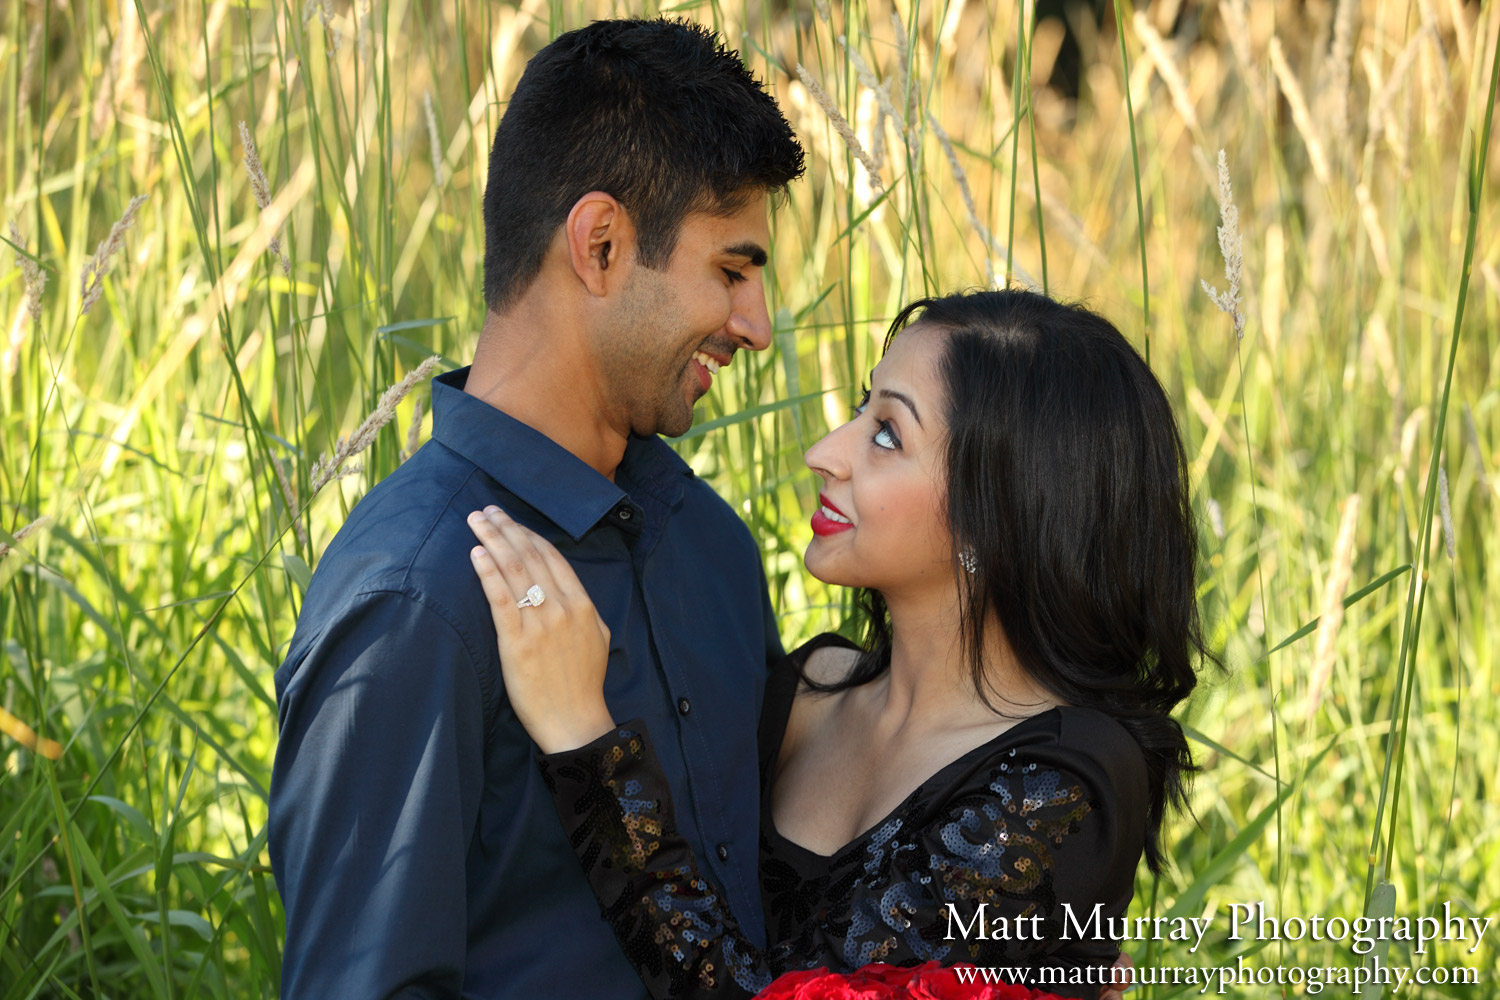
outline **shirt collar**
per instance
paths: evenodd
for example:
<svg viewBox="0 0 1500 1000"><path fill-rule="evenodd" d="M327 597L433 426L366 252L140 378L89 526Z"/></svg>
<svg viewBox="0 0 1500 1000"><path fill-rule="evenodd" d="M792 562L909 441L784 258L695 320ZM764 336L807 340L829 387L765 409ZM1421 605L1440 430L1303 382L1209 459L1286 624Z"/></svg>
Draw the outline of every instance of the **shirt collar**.
<svg viewBox="0 0 1500 1000"><path fill-rule="evenodd" d="M480 399L463 391L470 368L466 367L438 376L432 380L433 439L464 457L578 541L626 497L626 491L547 436ZM680 476L693 474L685 462L659 438L631 436L615 478L658 495L666 491L680 493Z"/></svg>

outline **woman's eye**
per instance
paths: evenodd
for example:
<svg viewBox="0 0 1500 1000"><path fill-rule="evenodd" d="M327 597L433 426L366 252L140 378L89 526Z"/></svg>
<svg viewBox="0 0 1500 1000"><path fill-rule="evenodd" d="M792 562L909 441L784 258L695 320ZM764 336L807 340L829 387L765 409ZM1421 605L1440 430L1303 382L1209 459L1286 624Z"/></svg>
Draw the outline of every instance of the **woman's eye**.
<svg viewBox="0 0 1500 1000"><path fill-rule="evenodd" d="M868 406L870 399L870 393L868 389L863 389L859 403L855 406L853 411L855 416L862 415Z"/></svg>
<svg viewBox="0 0 1500 1000"><path fill-rule="evenodd" d="M896 450L900 448L900 442L895 436L888 421L879 421L879 428L872 439L873 443L884 449L891 450Z"/></svg>

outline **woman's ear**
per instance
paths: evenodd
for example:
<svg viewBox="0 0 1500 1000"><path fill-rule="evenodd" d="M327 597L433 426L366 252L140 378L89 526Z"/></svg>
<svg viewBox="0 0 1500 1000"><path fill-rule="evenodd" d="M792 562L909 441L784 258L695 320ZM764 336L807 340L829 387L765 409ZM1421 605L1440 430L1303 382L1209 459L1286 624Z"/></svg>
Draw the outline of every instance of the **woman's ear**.
<svg viewBox="0 0 1500 1000"><path fill-rule="evenodd" d="M574 273L592 295L602 297L618 285L618 276L627 257L634 252L635 230L628 213L613 196L601 191L593 191L582 196L571 209L564 226L570 262Z"/></svg>

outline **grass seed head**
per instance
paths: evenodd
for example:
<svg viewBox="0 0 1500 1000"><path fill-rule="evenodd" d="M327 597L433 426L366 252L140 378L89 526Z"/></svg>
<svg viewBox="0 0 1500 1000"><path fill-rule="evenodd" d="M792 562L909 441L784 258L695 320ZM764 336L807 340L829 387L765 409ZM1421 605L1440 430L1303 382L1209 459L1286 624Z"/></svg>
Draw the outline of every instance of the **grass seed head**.
<svg viewBox="0 0 1500 1000"><path fill-rule="evenodd" d="M849 122L839 111L830 95L824 90L800 63L796 67L799 78L815 101L828 117L834 129L866 170L869 175L872 189L878 193L884 190L878 166L860 142Z"/></svg>
<svg viewBox="0 0 1500 1000"><path fill-rule="evenodd" d="M333 451L322 456L314 466L311 475L311 488L314 495L328 483L358 470L340 470L344 462L365 450L374 440L380 430L394 418L397 406L417 383L427 378L440 360L439 355L429 357L383 393L371 413L352 434L338 441Z"/></svg>
<svg viewBox="0 0 1500 1000"><path fill-rule="evenodd" d="M1451 511L1448 478L1445 469L1440 466L1438 476L1441 523L1446 553L1451 563L1456 559L1455 534Z"/></svg>
<svg viewBox="0 0 1500 1000"><path fill-rule="evenodd" d="M433 173L433 184L438 187L442 184L444 177L443 155L441 148L437 119L430 89L424 95L424 112L428 134Z"/></svg>
<svg viewBox="0 0 1500 1000"><path fill-rule="evenodd" d="M1232 317L1236 339L1242 338L1245 321L1241 300L1241 284L1243 264L1242 239L1238 225L1238 211L1233 199L1233 192L1228 170L1226 153L1222 148L1218 155L1218 196L1221 224L1217 229L1218 242L1225 264L1226 290L1221 292L1204 281L1200 281L1205 292L1220 310Z"/></svg>
<svg viewBox="0 0 1500 1000"><path fill-rule="evenodd" d="M82 300L80 315L87 315L101 296L103 278L110 270L114 256L123 249L125 235L134 223L139 208L147 199L147 195L138 195L132 198L123 215L112 227L106 239L100 242L94 255L85 266L80 277L80 285Z"/></svg>
<svg viewBox="0 0 1500 1000"><path fill-rule="evenodd" d="M15 255L16 264L22 271L25 290L26 309L35 323L40 323L42 318L42 297L47 278L46 272L30 257L18 251ZM13 243L20 247L25 247L25 241L13 220L9 225L9 231Z"/></svg>

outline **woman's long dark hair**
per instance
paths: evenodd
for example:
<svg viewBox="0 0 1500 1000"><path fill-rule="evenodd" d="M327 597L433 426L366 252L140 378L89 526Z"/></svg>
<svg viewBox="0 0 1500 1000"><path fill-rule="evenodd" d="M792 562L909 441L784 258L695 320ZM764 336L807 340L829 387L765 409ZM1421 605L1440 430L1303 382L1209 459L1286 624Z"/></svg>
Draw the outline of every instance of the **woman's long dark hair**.
<svg viewBox="0 0 1500 1000"><path fill-rule="evenodd" d="M983 656L986 612L993 609L1019 662L1035 680L1068 705L1098 709L1118 720L1144 752L1150 784L1145 853L1151 871L1162 871L1160 829L1166 808L1185 806L1185 777L1195 769L1183 730L1168 714L1196 686L1195 660L1218 663L1203 641L1195 594L1198 534L1189 494L1186 457L1167 396L1150 369L1114 325L1089 310L1025 291L1007 289L924 299L906 306L892 323L885 344L912 321L949 333L939 375L948 395L947 518L955 553L972 550L975 572L959 571L962 645L978 695L993 708ZM856 600L866 616L865 653L836 690L865 683L889 670L891 625L881 594L863 589Z"/></svg>

